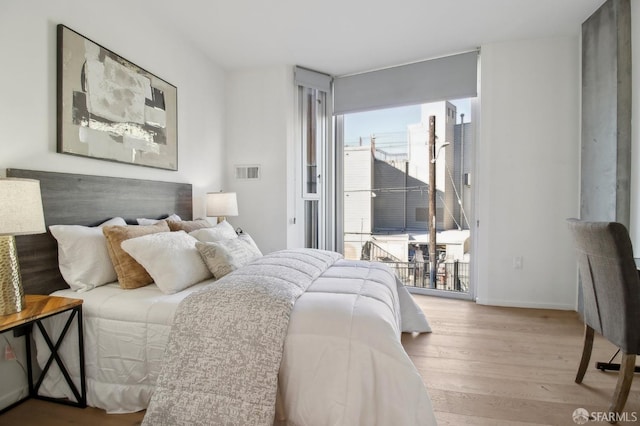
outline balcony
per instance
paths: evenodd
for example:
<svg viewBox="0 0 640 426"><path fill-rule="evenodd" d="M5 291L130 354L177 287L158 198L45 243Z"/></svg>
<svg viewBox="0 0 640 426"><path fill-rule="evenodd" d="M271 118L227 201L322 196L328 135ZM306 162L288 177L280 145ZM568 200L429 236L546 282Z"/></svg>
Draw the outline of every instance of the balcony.
<svg viewBox="0 0 640 426"><path fill-rule="evenodd" d="M435 283L435 289L463 293L468 293L469 289L469 263L456 260L449 262L442 262L438 265ZM405 262L381 261L396 271L396 273L405 286L417 288L431 288L430 277L429 262Z"/></svg>
<svg viewBox="0 0 640 426"><path fill-rule="evenodd" d="M395 256L372 241L368 241L363 247L361 259L366 260L374 260L385 264L394 270L405 286L416 288L432 289L462 293L469 293L469 263L461 260L438 260L437 273L435 283L435 287L431 287L429 260L419 261L402 261ZM438 254L440 258L444 258L444 250L439 250Z"/></svg>

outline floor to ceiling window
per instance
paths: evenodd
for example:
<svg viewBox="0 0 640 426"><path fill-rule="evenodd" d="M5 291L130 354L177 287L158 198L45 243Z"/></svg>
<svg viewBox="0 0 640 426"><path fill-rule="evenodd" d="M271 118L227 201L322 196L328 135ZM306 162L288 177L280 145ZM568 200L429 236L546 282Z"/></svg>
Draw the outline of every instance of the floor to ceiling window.
<svg viewBox="0 0 640 426"><path fill-rule="evenodd" d="M471 188L473 137L473 122L471 114L471 98L346 114L343 117L342 136L343 146L343 237L345 258L382 261L392 267L404 283L412 288L429 289L468 294L470 286L469 274L470 248ZM431 220L435 223L436 259L434 280L431 280L429 225ZM434 161L430 160L428 151L429 129L429 117L435 117L436 139ZM432 170L435 176L435 190L432 195L429 186L429 175ZM429 195L435 198L435 211L429 212Z"/></svg>
<svg viewBox="0 0 640 426"><path fill-rule="evenodd" d="M473 231L472 187L474 130L472 112L477 90L477 50L447 57L364 73L332 78L324 74L297 67L295 73L297 92L297 175L294 222L301 219L300 234L304 234L303 246L342 251L347 258L383 261L395 269L405 285L426 293L442 293L472 298L473 292L469 270L472 263L471 242Z"/></svg>
<svg viewBox="0 0 640 426"><path fill-rule="evenodd" d="M385 262L395 269L404 284L420 292L473 298L473 291L469 270L472 263L471 240L473 231L472 186L473 145L474 135L472 111L477 93L477 50L457 55L364 73L335 78L333 88L339 173L343 214L339 218L344 255L349 258L367 259Z"/></svg>
<svg viewBox="0 0 640 426"><path fill-rule="evenodd" d="M299 156L300 162L299 183L295 189L296 193L295 197L302 206L299 216L304 230L304 247L335 250L335 224L334 164L331 111L330 78L323 74L297 67L295 72L297 88L297 128L299 139Z"/></svg>
<svg viewBox="0 0 640 426"><path fill-rule="evenodd" d="M302 143L303 175L302 179L303 183L302 194L304 202L305 238L305 247L319 248L322 221L320 217L321 213L319 207L321 187L320 183L322 166L321 167L322 153L321 146L326 137L324 133L326 116L324 110L326 103L326 93L313 88L299 87L299 103L301 110L303 137Z"/></svg>

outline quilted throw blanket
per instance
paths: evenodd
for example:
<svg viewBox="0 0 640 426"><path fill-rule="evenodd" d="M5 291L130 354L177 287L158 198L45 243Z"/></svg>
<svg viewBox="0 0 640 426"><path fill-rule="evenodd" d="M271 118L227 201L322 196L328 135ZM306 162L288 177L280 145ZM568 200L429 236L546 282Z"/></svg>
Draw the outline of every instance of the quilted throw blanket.
<svg viewBox="0 0 640 426"><path fill-rule="evenodd" d="M301 249L280 251L265 256L223 278L205 289L186 298L177 309L161 373L154 393L142 425L273 425L278 374L291 311L296 300L311 284L315 279L342 256L337 253L317 250Z"/></svg>

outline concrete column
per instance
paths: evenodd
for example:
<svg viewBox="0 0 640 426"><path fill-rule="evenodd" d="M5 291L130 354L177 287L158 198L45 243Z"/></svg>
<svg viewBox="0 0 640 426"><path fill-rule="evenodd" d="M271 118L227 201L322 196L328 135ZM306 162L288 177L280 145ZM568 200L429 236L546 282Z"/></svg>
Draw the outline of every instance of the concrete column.
<svg viewBox="0 0 640 426"><path fill-rule="evenodd" d="M618 221L629 227L630 217L631 138L631 14L629 0L609 0L582 24L582 104L581 179L581 220Z"/></svg>

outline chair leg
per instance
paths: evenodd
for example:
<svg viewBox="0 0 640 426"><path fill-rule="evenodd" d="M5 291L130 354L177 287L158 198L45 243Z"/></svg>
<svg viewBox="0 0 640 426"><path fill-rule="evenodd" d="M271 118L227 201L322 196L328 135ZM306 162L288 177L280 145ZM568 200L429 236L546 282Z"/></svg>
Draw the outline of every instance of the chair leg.
<svg viewBox="0 0 640 426"><path fill-rule="evenodd" d="M583 351L580 363L577 374L575 380L576 383L582 383L585 374L589 363L592 351L594 338L594 329L589 326L590 325L585 324L584 341Z"/></svg>
<svg viewBox="0 0 640 426"><path fill-rule="evenodd" d="M609 412L621 413L626 403L632 382L635 368L636 354L629 354L623 352L621 364L616 387L613 396ZM614 419L611 423L615 423Z"/></svg>

